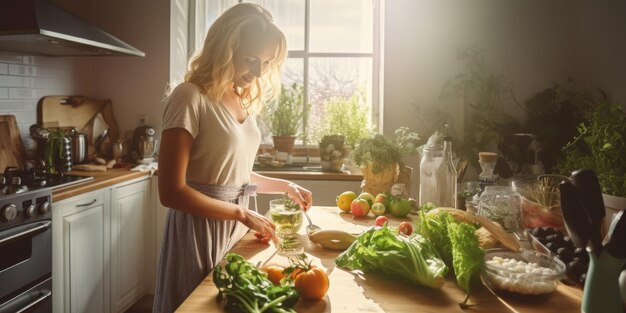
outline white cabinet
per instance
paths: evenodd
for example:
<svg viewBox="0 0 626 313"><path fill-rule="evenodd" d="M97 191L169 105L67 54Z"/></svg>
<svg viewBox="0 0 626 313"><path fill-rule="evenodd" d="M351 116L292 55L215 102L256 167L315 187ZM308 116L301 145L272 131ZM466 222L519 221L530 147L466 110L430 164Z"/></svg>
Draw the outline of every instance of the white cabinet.
<svg viewBox="0 0 626 313"><path fill-rule="evenodd" d="M108 190L100 190L69 199L53 204L53 300L54 312L77 312L109 312L108 299L109 295L108 290L109 283L108 276L108 229L106 224L108 208L108 202L104 200L108 195Z"/></svg>
<svg viewBox="0 0 626 313"><path fill-rule="evenodd" d="M149 181L145 180L128 185L116 187L111 190L110 224L111 232L110 272L111 276L111 312L122 312L145 294L147 290L149 273L146 265L151 258L151 247L152 241L148 238L152 231L149 208Z"/></svg>
<svg viewBox="0 0 626 313"><path fill-rule="evenodd" d="M147 289L151 285L150 268L145 265L150 263L154 255L153 236L153 216L150 212L150 180L145 177L66 199L53 204L53 313L77 312L114 313L122 312L144 295L152 291Z"/></svg>

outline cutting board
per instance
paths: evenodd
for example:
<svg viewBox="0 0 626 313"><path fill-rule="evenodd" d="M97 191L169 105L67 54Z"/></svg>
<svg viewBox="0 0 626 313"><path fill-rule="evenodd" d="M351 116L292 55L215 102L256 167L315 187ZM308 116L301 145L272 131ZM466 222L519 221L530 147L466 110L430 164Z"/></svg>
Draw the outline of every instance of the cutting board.
<svg viewBox="0 0 626 313"><path fill-rule="evenodd" d="M46 96L41 99L38 106L38 122L43 128L64 127L74 127L80 132L87 133L90 145L100 133L93 134L93 123L99 118L103 119L108 129L108 137L112 142L119 138L119 131L113 115L111 100L97 100L82 96ZM96 117L100 114L101 117Z"/></svg>
<svg viewBox="0 0 626 313"><path fill-rule="evenodd" d="M13 167L24 168L24 149L20 135L20 133L15 116L11 115L0 115L0 171L4 172L5 168L10 166Z"/></svg>

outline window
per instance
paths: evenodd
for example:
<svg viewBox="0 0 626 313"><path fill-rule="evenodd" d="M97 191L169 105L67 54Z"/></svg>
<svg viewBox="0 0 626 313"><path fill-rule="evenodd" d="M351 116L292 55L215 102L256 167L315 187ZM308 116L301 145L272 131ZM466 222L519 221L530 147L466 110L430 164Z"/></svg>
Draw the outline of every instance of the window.
<svg viewBox="0 0 626 313"><path fill-rule="evenodd" d="M378 125L379 115L380 79L380 20L381 12L379 0L252 0L271 11L277 24L286 35L289 53L283 68L282 79L285 86L295 82L304 84L304 100L311 105L310 113L303 122L308 128L308 136L304 136L302 144L317 144L313 130L319 129L325 115L325 104L331 99L340 97L347 99L358 93L360 102L368 111L372 125ZM209 4L209 26L216 15L240 1L234 0L223 0L218 4ZM271 143L271 133L261 125L263 136L263 143Z"/></svg>

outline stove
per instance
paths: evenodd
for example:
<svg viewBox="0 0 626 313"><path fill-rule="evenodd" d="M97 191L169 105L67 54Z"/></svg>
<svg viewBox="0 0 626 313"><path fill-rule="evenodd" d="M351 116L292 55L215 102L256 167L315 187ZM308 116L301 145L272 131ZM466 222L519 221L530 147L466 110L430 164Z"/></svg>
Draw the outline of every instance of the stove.
<svg viewBox="0 0 626 313"><path fill-rule="evenodd" d="M8 167L0 176L0 313L11 312L52 312L52 190L92 180L94 177L54 173L33 169L20 169Z"/></svg>
<svg viewBox="0 0 626 313"><path fill-rule="evenodd" d="M92 176L88 176L74 175L62 173L49 173L44 170L36 169L20 169L13 167L7 167L1 175L0 173L0 197L7 195L21 193L30 190L34 190L42 188L50 188L53 190L85 182L94 179Z"/></svg>

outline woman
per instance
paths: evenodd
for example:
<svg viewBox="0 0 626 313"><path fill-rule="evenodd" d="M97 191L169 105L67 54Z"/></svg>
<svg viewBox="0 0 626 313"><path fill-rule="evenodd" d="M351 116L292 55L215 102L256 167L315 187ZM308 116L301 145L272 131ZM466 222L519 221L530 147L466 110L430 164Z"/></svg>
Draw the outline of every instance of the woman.
<svg viewBox="0 0 626 313"><path fill-rule="evenodd" d="M312 205L311 192L287 181L265 177L252 172L255 155L260 143L260 134L253 114L265 100L274 98L279 94L280 86L278 71L286 56L286 44L284 34L273 24L270 12L256 4L241 3L224 12L209 29L202 51L191 61L184 83L177 86L170 95L164 114L159 161L159 193L162 204L169 209L158 265L154 312L173 312L243 235L250 229L255 230L264 241L274 237L274 226L270 220L253 210L248 209L249 197L255 193L286 193L306 210Z"/></svg>

